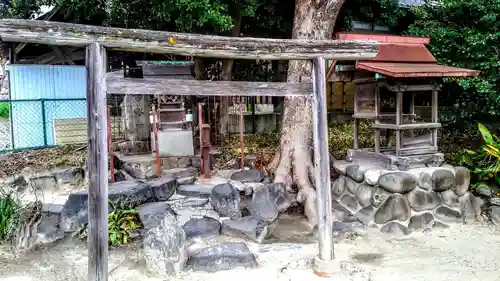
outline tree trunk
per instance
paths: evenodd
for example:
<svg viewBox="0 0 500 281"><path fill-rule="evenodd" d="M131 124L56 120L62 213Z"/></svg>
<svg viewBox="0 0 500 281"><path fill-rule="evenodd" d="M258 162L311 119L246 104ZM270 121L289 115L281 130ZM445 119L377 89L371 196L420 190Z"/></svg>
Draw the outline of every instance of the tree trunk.
<svg viewBox="0 0 500 281"><path fill-rule="evenodd" d="M230 98L224 96L221 100L219 109L220 123L219 122L220 128L220 134L224 136L228 133L227 131L229 123L229 110ZM221 74L220 79L223 81L231 81L232 79L233 60L222 60ZM233 27L231 31L231 37L240 37L242 18L243 18L242 13L238 13L238 15L234 18Z"/></svg>
<svg viewBox="0 0 500 281"><path fill-rule="evenodd" d="M297 186L297 202L304 205L304 212L312 227L317 226L316 194L312 179L314 166L312 159L312 104L310 100L302 97L286 97L284 104L284 112L281 131L280 149L267 169L275 174L274 183L284 183L287 192L291 193L296 192L293 187ZM331 39L337 16L345 0L297 0L295 10L292 38L297 39ZM311 79L312 62L304 61L290 61L288 71L288 82L299 82Z"/></svg>

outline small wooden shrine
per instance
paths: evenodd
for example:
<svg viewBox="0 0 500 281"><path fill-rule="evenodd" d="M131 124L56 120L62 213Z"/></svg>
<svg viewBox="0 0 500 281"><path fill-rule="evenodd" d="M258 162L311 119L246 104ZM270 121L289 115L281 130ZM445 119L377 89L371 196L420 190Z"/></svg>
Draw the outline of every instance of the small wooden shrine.
<svg viewBox="0 0 500 281"><path fill-rule="evenodd" d="M353 64L348 62L334 61L331 66L329 73L338 80L354 81L355 85L354 102L354 148L348 151L347 160L369 162L387 169L407 170L414 167L431 166L440 166L444 160L443 154L439 152L438 143L438 130L441 126L438 114L438 101L440 88L438 79L442 77L462 77L479 75L479 71L439 65L436 60L424 45L429 43L429 38L376 35L348 34L337 34L338 39L349 40L375 40L381 43L378 55L375 60L367 61L358 61ZM358 135L359 121L363 119L372 121L371 127L373 131L375 147L363 148L359 146Z"/></svg>

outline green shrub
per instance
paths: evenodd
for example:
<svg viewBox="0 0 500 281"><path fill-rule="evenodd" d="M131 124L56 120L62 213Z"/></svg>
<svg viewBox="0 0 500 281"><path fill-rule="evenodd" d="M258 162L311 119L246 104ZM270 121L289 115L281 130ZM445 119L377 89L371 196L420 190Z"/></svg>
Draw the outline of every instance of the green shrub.
<svg viewBox="0 0 500 281"><path fill-rule="evenodd" d="M465 147L472 149L478 144L479 137L475 129L473 131L471 128L451 129L445 127L440 131L439 140L439 149L445 156L446 163L453 165L459 165L460 161L461 153ZM337 159L345 159L347 150L352 149L354 143L353 120L349 121L342 121L332 122L329 126L328 132L329 150L332 155ZM245 147L245 154L249 154L261 156L263 167L272 159L279 145L280 135L278 131L270 133L258 135L247 135L244 137ZM369 121L361 119L358 130L358 135L359 147L364 148L374 147L374 132ZM240 149L239 136L235 135L230 138L223 146L222 151L222 155L219 159L222 165L231 159L240 157ZM384 142L386 136L382 136L380 141ZM416 131L417 135L421 132Z"/></svg>
<svg viewBox="0 0 500 281"><path fill-rule="evenodd" d="M332 155L337 159L345 159L346 154L348 150L353 148L354 138L353 121L337 121L339 122L334 122L329 125L328 136L329 146L329 150ZM359 147L363 148L366 147L374 147L374 133L371 127L369 122L362 120L359 124L358 131L358 135Z"/></svg>
<svg viewBox="0 0 500 281"><path fill-rule="evenodd" d="M6 192L0 188L0 242L5 242L10 240L13 236L18 222L20 218L21 204L19 200L11 193Z"/></svg>
<svg viewBox="0 0 500 281"><path fill-rule="evenodd" d="M113 207L113 211L108 214L108 241L109 245L113 246L125 244L132 242L132 232L142 227L142 224L140 220L138 211L136 209L125 207L118 207L111 201L108 202ZM83 240L87 238L88 234L88 224L74 234Z"/></svg>
<svg viewBox="0 0 500 281"><path fill-rule="evenodd" d="M440 130L439 141L439 151L444 154L446 163L453 165L459 165L460 161L461 153L464 147L473 148L477 144L479 139L477 133L468 128L457 130L448 130L446 127ZM329 149L332 155L337 159L345 159L347 150L352 149L354 141L353 121L341 121L330 124L329 128ZM361 120L358 129L358 135L359 147L364 148L374 147L374 133L369 121ZM385 142L385 137L381 136L381 141ZM417 136L420 132L416 132ZM429 131L423 131L427 133Z"/></svg>
<svg viewBox="0 0 500 281"><path fill-rule="evenodd" d="M465 149L461 154L461 164L469 168L469 169L474 176L472 179L472 188L494 185L500 185L500 138L492 133L482 124L477 125L483 139L483 142L478 149L474 150Z"/></svg>
<svg viewBox="0 0 500 281"><path fill-rule="evenodd" d="M0 102L0 118L9 118L10 116L10 103L8 102Z"/></svg>

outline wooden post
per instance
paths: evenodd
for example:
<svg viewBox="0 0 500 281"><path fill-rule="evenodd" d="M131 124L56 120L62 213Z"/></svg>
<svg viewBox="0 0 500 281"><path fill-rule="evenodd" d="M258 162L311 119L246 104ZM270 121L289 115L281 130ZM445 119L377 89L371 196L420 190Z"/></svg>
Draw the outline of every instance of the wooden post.
<svg viewBox="0 0 500 281"><path fill-rule="evenodd" d="M396 100L396 125L400 125L402 124L402 120L403 114L402 116L403 97L403 93L399 90L396 95L397 95ZM400 156L401 142L401 130L397 129L396 132L396 156Z"/></svg>
<svg viewBox="0 0 500 281"><path fill-rule="evenodd" d="M107 281L108 267L108 162L106 118L107 113L105 76L107 63L105 48L97 43L91 43L87 48L86 58L87 70L87 105L88 127L88 169L89 175L88 222L88 281Z"/></svg>
<svg viewBox="0 0 500 281"><path fill-rule="evenodd" d="M240 156L241 168L243 171L245 162L244 159L244 129L245 125L244 122L244 118L243 105L244 107L243 101L243 97L240 97L239 108L239 128L240 148Z"/></svg>
<svg viewBox="0 0 500 281"><path fill-rule="evenodd" d="M328 144L328 134L327 111L326 101L325 58L316 58L313 62L313 78L314 86L313 109L313 137L314 143L315 183L317 195L318 225L319 254L314 263L314 270L317 275L324 276L328 276L328 271L332 269L330 264L334 258L334 248L332 228L332 201L330 177L330 170Z"/></svg>
<svg viewBox="0 0 500 281"><path fill-rule="evenodd" d="M410 115L411 123L415 123L415 93L411 93L410 111L411 117ZM410 136L413 137L414 137L414 132L412 129L410 132Z"/></svg>
<svg viewBox="0 0 500 281"><path fill-rule="evenodd" d="M432 123L437 123L439 122L438 115L438 90L433 90L432 93ZM434 129L432 129L432 145L437 147L438 145L438 129L436 128Z"/></svg>

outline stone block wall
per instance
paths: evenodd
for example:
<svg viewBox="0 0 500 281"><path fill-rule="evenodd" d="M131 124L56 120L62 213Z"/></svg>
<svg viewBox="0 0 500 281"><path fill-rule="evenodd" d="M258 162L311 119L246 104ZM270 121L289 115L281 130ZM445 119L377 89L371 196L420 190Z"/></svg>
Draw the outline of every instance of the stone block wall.
<svg viewBox="0 0 500 281"><path fill-rule="evenodd" d="M335 220L343 221L351 214L365 225L378 227L383 232L387 233L408 234L414 230L422 230L432 228L446 227L450 223L461 223L480 219L483 201L469 192L470 173L467 168L450 166L418 168L407 171L389 171L367 164L344 161L334 161L334 170L341 175L332 183L333 211Z"/></svg>

